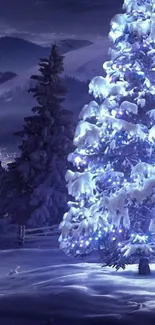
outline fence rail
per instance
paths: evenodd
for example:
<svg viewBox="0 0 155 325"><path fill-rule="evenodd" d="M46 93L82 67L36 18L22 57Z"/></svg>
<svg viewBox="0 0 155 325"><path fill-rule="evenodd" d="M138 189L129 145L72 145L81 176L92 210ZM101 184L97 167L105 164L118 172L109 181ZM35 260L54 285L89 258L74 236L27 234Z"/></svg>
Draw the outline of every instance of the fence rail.
<svg viewBox="0 0 155 325"><path fill-rule="evenodd" d="M53 230L59 227L57 226L59 225L51 225L53 226L49 226L38 228L27 228L25 229L28 234L28 232L41 231L39 232L43 231L48 230L50 229Z"/></svg>
<svg viewBox="0 0 155 325"><path fill-rule="evenodd" d="M48 226L50 227L34 228L27 228L23 225L19 225L17 239L18 245L19 247L23 247L25 244L26 241L27 243L30 239L31 241L37 239L46 237L46 236L50 236L54 235L59 234L58 225Z"/></svg>
<svg viewBox="0 0 155 325"><path fill-rule="evenodd" d="M13 249L26 247L27 248L47 248L52 247L56 245L58 246L58 242L55 236L59 236L60 232L58 228L58 225L48 226L50 227L34 228L26 228L25 226L21 225L20 226L14 227L13 231L11 231L8 233L1 233L0 236L0 249Z"/></svg>

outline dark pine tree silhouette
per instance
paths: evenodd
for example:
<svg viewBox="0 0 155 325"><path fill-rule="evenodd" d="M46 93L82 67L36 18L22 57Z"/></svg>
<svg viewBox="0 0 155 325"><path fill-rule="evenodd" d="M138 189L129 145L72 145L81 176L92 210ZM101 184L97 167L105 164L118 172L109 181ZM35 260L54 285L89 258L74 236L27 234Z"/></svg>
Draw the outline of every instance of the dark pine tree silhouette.
<svg viewBox="0 0 155 325"><path fill-rule="evenodd" d="M31 79L35 82L33 88L29 89L29 93L33 95L37 102L36 106L32 108L33 114L25 118L25 122L22 130L15 134L21 138L21 143L19 147L20 151L20 155L12 163L8 165L8 170L3 187L5 191L5 203L2 208L11 215L14 221L23 224L27 223L32 226L39 226L51 224L59 221L66 207L67 198L67 194L64 176L67 168L67 157L72 147L73 121L71 112L62 108L62 104L65 98L66 92L66 88L63 82L62 74L64 70L63 61L63 56L59 55L57 46L53 44L49 58L44 58L40 60L39 67L39 75L31 75Z"/></svg>

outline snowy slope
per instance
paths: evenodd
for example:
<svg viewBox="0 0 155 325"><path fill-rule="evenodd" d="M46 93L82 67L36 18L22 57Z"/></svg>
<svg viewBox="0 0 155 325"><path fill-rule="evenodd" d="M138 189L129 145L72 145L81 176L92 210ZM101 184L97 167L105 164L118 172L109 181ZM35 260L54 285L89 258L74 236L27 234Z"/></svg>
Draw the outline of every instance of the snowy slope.
<svg viewBox="0 0 155 325"><path fill-rule="evenodd" d="M98 40L91 45L81 49L79 49L71 53L67 53L66 57L64 62L65 72L68 76L71 76L76 78L80 80L88 80L92 78L97 75L103 74L103 69L102 67L105 60L107 60L108 56L109 41L107 38L103 38L105 39Z"/></svg>
<svg viewBox="0 0 155 325"><path fill-rule="evenodd" d="M86 260L69 258L57 249L57 238L54 238L55 247L53 247L53 240L51 246L47 249L26 249L3 251L0 252L1 267L0 278L0 325L40 325L51 324L55 325L64 324L83 324L130 324L139 320L141 324L150 325L149 319L154 316L155 308L155 265L152 265L152 275L144 278L137 275L137 266L128 267L125 271L118 271L108 268L101 268L100 264L96 263L97 257L91 256ZM10 275L10 269L14 270L18 266L20 266L19 273Z"/></svg>
<svg viewBox="0 0 155 325"><path fill-rule="evenodd" d="M28 86L30 81L30 77L33 73L34 74L38 73L38 65L36 65L36 66L29 69L23 72L19 75L18 75L14 78L6 82L1 85L0 86L0 96L3 96L11 92L16 91L17 88L24 89L26 89Z"/></svg>
<svg viewBox="0 0 155 325"><path fill-rule="evenodd" d="M88 80L99 74L103 74L103 70L102 68L103 62L107 59L107 55L109 44L108 39L104 38L104 39L94 42L94 44L81 48L72 51L65 54L64 65L65 70L65 74L68 76L74 77L80 80ZM8 92L12 92L19 88L26 89L29 83L29 79L32 74L38 73L38 64L36 66L22 73L18 76L13 79L8 81L4 83L0 86L0 96L6 95Z"/></svg>

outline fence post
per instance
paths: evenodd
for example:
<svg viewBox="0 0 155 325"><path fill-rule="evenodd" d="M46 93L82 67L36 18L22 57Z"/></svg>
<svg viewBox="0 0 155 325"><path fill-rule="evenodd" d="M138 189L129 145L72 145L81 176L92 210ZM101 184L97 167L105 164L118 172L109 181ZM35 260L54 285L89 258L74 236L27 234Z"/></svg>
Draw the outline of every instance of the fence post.
<svg viewBox="0 0 155 325"><path fill-rule="evenodd" d="M25 241L25 225L23 225L22 228L22 245L24 245Z"/></svg>
<svg viewBox="0 0 155 325"><path fill-rule="evenodd" d="M18 230L18 246L23 246L24 245L25 235L25 226L21 225L23 226L19 225Z"/></svg>

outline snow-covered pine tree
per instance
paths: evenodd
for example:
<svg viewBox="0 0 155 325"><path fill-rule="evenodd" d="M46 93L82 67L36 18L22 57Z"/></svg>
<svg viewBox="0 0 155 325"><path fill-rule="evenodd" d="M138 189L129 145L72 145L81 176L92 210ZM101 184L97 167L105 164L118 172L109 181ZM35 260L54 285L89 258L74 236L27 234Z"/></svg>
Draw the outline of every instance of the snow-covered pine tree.
<svg viewBox="0 0 155 325"><path fill-rule="evenodd" d="M64 212L66 207L66 201L68 196L64 176L67 169L67 158L68 154L73 147L72 142L72 136L73 132L72 127L72 113L62 108L62 104L65 98L66 90L62 77L63 69L63 56L59 55L57 46L53 45L48 59L41 59L39 65L40 74L31 76L31 79L36 83L29 91L37 101L38 105L32 108L33 115L25 118L25 122L22 130L15 134L21 138L21 143L19 147L20 155L16 158L14 162L8 165L7 177L4 183L4 189L6 197L5 211L11 215L14 221L24 224L28 221L29 226L33 227L47 225L60 221L61 216Z"/></svg>
<svg viewBox="0 0 155 325"><path fill-rule="evenodd" d="M146 258L149 262L155 255L155 121L155 0L125 0L123 7L127 13L117 15L113 18L109 35L112 45L110 50L111 60L104 63L103 67L106 72L106 77L99 76L90 81L89 91L96 98L84 107L80 115L80 120L75 133L74 144L77 148L68 158L77 168L76 172L68 170L66 177L68 184L68 192L74 198L68 202L69 210L64 216L60 226L61 231L60 246L67 254L80 255L88 254L94 250L100 251L104 265L113 266L117 269L124 268L126 264L140 263L140 265L146 265ZM141 259L145 259L144 264Z"/></svg>

